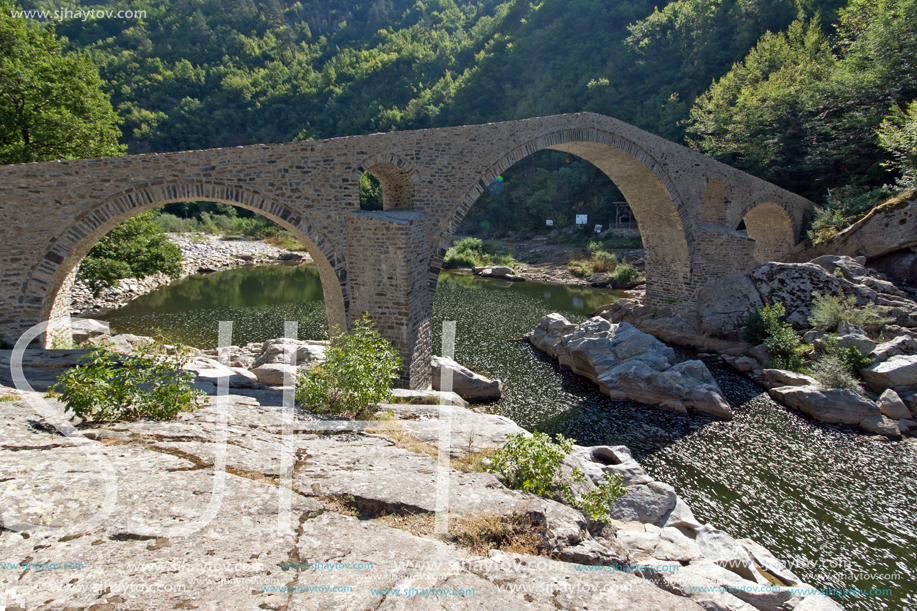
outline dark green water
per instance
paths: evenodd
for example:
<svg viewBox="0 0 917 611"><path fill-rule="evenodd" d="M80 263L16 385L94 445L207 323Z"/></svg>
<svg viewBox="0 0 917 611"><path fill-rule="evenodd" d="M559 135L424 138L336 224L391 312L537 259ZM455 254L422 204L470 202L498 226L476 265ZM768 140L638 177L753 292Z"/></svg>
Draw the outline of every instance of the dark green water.
<svg viewBox="0 0 917 611"><path fill-rule="evenodd" d="M728 423L701 416L683 416L629 402L612 402L590 382L564 371L521 339L546 313L559 312L575 323L586 319L590 311L614 298L609 292L530 283L497 282L444 273L440 278L434 310L434 351L439 353L441 321L456 320L456 360L504 381L505 397L491 408L528 428L562 433L584 445L627 444L650 474L675 487L701 521L711 523L739 538L749 537L770 549L814 588L891 590L891 594L834 596L850 610L917 609L917 443L877 441L850 429L819 424L775 404L755 385L729 371L713 371L737 415ZM106 317L117 331L147 334L159 326L167 337L201 347L215 346L217 321L234 319L234 341L237 345L283 335L283 320L299 320L301 338L323 338L326 334L319 279L313 268L301 266L235 270L186 280L139 299Z"/></svg>

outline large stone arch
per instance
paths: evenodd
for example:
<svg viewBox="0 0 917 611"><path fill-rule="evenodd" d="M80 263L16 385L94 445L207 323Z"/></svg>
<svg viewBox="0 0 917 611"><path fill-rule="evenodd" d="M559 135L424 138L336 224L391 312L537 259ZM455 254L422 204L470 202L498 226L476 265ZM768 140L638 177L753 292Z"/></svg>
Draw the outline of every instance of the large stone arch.
<svg viewBox="0 0 917 611"><path fill-rule="evenodd" d="M744 222L748 237L755 241L754 256L755 262L759 264L769 261L779 260L789 252L795 245L797 241L797 228L795 227L791 210L785 201L781 197L770 195L764 195L758 197L741 208L739 219L733 219L737 226L740 222Z"/></svg>
<svg viewBox="0 0 917 611"><path fill-rule="evenodd" d="M40 261L23 290L24 300L42 299L40 320L50 320L46 341L56 334L69 333L70 292L79 264L93 246L114 227L139 213L165 204L191 200L226 203L254 211L279 224L292 233L306 248L319 270L329 327L347 328L350 294L345 261L330 242L304 218L280 202L242 188L204 183L183 183L133 187L125 190L83 214L60 234L51 239Z"/></svg>
<svg viewBox="0 0 917 611"><path fill-rule="evenodd" d="M647 279L647 302L654 305L678 301L688 296L695 248L695 237L689 212L673 182L654 158L636 144L620 136L594 129L571 129L544 135L511 150L490 164L460 198L453 213L440 237L439 246L431 266L431 281L441 268L443 257L461 221L487 186L508 168L527 156L544 149L558 150L578 156L598 167L617 185L629 203L640 229L645 251Z"/></svg>

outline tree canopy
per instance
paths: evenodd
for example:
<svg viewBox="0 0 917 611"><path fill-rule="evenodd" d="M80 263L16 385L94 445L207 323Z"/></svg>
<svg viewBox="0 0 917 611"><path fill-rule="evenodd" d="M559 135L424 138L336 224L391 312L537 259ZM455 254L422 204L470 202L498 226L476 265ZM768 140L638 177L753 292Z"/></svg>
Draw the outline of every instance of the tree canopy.
<svg viewBox="0 0 917 611"><path fill-rule="evenodd" d="M125 148L118 142L121 135L118 122L97 70L87 54L78 52L64 53L53 29L39 26L36 22L13 15L18 8L8 0L0 0L0 163L14 163L117 155Z"/></svg>

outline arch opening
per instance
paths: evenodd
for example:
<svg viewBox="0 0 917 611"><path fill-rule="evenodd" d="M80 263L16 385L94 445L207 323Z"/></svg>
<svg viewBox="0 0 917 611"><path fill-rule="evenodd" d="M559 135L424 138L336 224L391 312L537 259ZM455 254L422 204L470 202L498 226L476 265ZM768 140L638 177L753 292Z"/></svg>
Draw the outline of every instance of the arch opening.
<svg viewBox="0 0 917 611"><path fill-rule="evenodd" d="M754 261L759 265L768 261L778 260L787 254L795 245L795 239L792 220L784 208L779 203L772 201L766 201L755 206L742 217L742 222L749 238L755 240Z"/></svg>
<svg viewBox="0 0 917 611"><path fill-rule="evenodd" d="M349 305L349 290L344 262L331 245L314 227L287 207L241 190L207 185L188 185L170 188L168 196L149 188L133 191L114 198L85 215L55 239L42 260L45 273L51 278L44 290L40 320L48 320L50 324L42 342L47 348L55 337L70 336L71 293L79 266L92 247L114 228L138 214L167 205L190 201L227 205L249 211L280 226L306 250L317 268L325 304L325 312L329 329L337 325L347 329L347 309Z"/></svg>
<svg viewBox="0 0 917 611"><path fill-rule="evenodd" d="M495 178L516 162L542 149L558 150L583 159L601 170L623 194L639 229L644 249L648 304L659 306L686 303L692 298L690 289L694 240L686 209L671 181L662 171L658 164L638 147L619 137L594 130L572 130L548 135L518 147L495 161L477 180L460 201L452 218L448 219L432 267L437 273L457 227L480 195Z"/></svg>
<svg viewBox="0 0 917 611"><path fill-rule="evenodd" d="M390 162L379 162L366 168L360 179L360 209L365 210L414 210L414 182L409 172L403 168ZM381 207L378 206L381 198Z"/></svg>

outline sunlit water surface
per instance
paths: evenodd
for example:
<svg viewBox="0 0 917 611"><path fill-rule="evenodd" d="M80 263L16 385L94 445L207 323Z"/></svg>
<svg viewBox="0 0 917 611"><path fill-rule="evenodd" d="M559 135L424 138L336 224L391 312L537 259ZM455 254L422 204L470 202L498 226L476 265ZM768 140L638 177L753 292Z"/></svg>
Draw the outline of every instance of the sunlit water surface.
<svg viewBox="0 0 917 611"><path fill-rule="evenodd" d="M583 445L625 444L653 477L672 485L691 507L697 517L740 538L749 537L773 551L805 581L818 588L892 590L891 594L834 597L851 610L917 609L917 443L875 440L851 429L821 424L776 405L757 387L731 371L713 370L735 412L735 420L724 422L697 415L683 416L629 402L611 401L591 383L560 368L521 339L546 313L559 312L575 323L585 320L590 312L616 297L607 291L540 284L481 280L468 275L441 274L434 309L434 351L439 353L441 322L457 321L455 360L504 382L504 398L489 409L509 417L526 428L565 434ZM314 266L275 266L241 269L189 278L140 298L105 317L116 331L152 335L159 329L166 338L205 348L216 346L218 320L234 320L233 343L237 345L282 336L284 320L298 320L300 339L324 339L327 333L320 282Z"/></svg>

